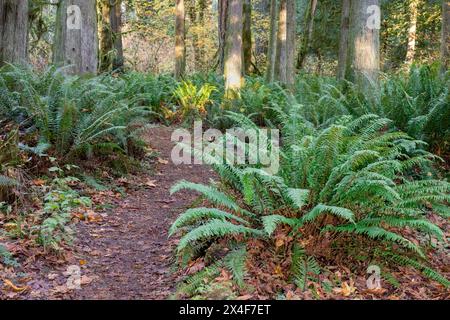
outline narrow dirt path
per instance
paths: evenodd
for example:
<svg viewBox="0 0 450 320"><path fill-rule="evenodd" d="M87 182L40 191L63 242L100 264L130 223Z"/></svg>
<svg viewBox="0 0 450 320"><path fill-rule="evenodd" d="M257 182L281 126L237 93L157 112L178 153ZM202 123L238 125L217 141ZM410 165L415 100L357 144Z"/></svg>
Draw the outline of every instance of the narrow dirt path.
<svg viewBox="0 0 450 320"><path fill-rule="evenodd" d="M165 299L174 291L176 277L171 269L172 250L175 240L168 239L168 229L170 225L180 212L192 203L197 197L194 193L186 192L170 196L169 189L176 181L184 179L196 182L207 182L214 174L210 168L197 165L187 165L175 166L170 160L170 156L173 145L170 140L172 128L159 127L150 130L147 136L147 140L152 148L160 153L159 157L164 160L158 163L155 169L156 174L151 178L156 187L137 191L129 195L121 206L111 210L105 218L98 224L79 224L76 248L76 256L86 261L82 269L83 273L94 280L88 284L84 285L80 290L75 290L70 296L74 299Z"/></svg>

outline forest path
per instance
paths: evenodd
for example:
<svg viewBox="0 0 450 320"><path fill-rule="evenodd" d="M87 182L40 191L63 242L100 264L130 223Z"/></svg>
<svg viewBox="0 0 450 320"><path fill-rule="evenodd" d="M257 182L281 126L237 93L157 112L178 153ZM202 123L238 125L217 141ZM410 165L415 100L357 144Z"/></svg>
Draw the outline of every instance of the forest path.
<svg viewBox="0 0 450 320"><path fill-rule="evenodd" d="M175 290L176 278L171 269L172 252L175 240L168 238L168 229L176 217L198 197L195 193L189 192L179 193L171 196L169 192L171 186L178 181L184 179L195 182L206 182L215 175L210 168L198 165L174 165L170 158L173 145L170 138L173 128L159 127L149 130L145 137L151 147L159 152L159 160L156 165L155 175L150 177L152 188L131 192L118 207L109 211L107 216L98 224L79 224L76 247L76 257L86 261L81 272L94 280L87 284L83 284L81 289L73 291L70 298L77 299L165 299Z"/></svg>

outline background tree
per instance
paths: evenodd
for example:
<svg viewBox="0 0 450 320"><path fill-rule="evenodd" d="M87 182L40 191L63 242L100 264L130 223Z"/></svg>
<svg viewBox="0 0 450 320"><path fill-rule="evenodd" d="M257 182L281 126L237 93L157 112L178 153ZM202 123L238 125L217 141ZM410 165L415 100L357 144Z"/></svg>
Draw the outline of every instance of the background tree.
<svg viewBox="0 0 450 320"><path fill-rule="evenodd" d="M242 39L243 29L243 0L230 0L229 3L228 13L227 32L225 52L225 71L224 69L226 96L229 98L233 98L242 86L243 78L242 76L243 72L243 43Z"/></svg>
<svg viewBox="0 0 450 320"><path fill-rule="evenodd" d="M419 0L410 0L409 6L410 16L411 16L410 20L410 24L408 32L408 42L405 63L408 68L413 64L415 57L416 47L417 25L418 10Z"/></svg>
<svg viewBox="0 0 450 320"><path fill-rule="evenodd" d="M176 37L175 44L175 76L177 79L181 79L185 72L186 60L185 34L185 11L184 0L176 0L176 12L175 33L176 31L175 39Z"/></svg>
<svg viewBox="0 0 450 320"><path fill-rule="evenodd" d="M270 7L270 31L268 49L267 54L267 58L266 81L271 83L274 79L275 66L276 62L277 46L277 35L278 31L277 27L278 5L278 0L271 0Z"/></svg>
<svg viewBox="0 0 450 320"><path fill-rule="evenodd" d="M98 64L98 48L97 21L96 2L91 0L61 0L58 5L56 20L54 47L54 55L53 60L56 65L69 66L65 70L66 73L73 74L96 73Z"/></svg>
<svg viewBox="0 0 450 320"><path fill-rule="evenodd" d="M228 0L218 0L218 40L219 44L218 49L218 65L219 73L224 73L225 59L225 53L226 39L228 19Z"/></svg>
<svg viewBox="0 0 450 320"><path fill-rule="evenodd" d="M253 68L252 61L252 29L252 4L251 0L243 0L243 48L244 70L245 74L247 75L251 73Z"/></svg>
<svg viewBox="0 0 450 320"><path fill-rule="evenodd" d="M287 64L286 55L287 28L287 5L286 0L279 0L278 21L278 25L277 40L276 51L275 74L275 80L286 83L286 68Z"/></svg>
<svg viewBox="0 0 450 320"><path fill-rule="evenodd" d="M360 0L351 2L351 33L347 69L347 78L353 81L370 92L374 85L377 85L380 69L380 37L379 33L380 27L380 8L378 0Z"/></svg>
<svg viewBox="0 0 450 320"><path fill-rule="evenodd" d="M121 0L99 0L98 2L100 14L99 25L100 23L100 41L99 39L100 47L100 71L107 71L121 69L124 62L121 29L122 20L121 5Z"/></svg>
<svg viewBox="0 0 450 320"><path fill-rule="evenodd" d="M441 73L444 74L448 71L450 64L450 1L446 0L443 0L442 7L442 25L441 48Z"/></svg>
<svg viewBox="0 0 450 320"><path fill-rule="evenodd" d="M297 63L297 69L303 69L305 59L307 55L311 48L311 41L313 37L314 26L314 22L318 1L319 0L310 0L307 16L306 23L307 27L305 28L305 32L302 39L301 48L300 47Z"/></svg>
<svg viewBox="0 0 450 320"><path fill-rule="evenodd" d="M27 62L28 32L28 0L0 0L0 66L4 64L4 62L13 63L23 63Z"/></svg>
<svg viewBox="0 0 450 320"><path fill-rule="evenodd" d="M345 77L347 59L348 53L349 39L350 17L350 0L342 0L341 19L340 37L339 48L338 62L337 79L344 79Z"/></svg>

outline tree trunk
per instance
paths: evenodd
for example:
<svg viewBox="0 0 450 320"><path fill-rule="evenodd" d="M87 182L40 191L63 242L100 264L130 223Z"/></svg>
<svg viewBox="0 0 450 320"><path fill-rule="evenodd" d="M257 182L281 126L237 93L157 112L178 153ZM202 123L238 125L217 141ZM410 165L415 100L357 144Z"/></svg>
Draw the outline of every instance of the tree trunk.
<svg viewBox="0 0 450 320"><path fill-rule="evenodd" d="M244 0L243 7L244 17L243 15L244 20L243 27L243 48L244 70L244 74L249 75L252 71L252 35L251 26L252 22L251 18L252 12L252 7L251 0Z"/></svg>
<svg viewBox="0 0 450 320"><path fill-rule="evenodd" d="M96 8L96 1L88 0L60 0L57 11L53 61L57 65L66 66L65 73L72 74L97 73L98 57L97 15Z"/></svg>
<svg viewBox="0 0 450 320"><path fill-rule="evenodd" d="M111 13L111 26L113 38L113 46L115 54L113 61L113 70L120 70L123 68L124 64L123 44L122 39L122 0L114 0L115 2L113 9Z"/></svg>
<svg viewBox="0 0 450 320"><path fill-rule="evenodd" d="M442 9L442 23L441 56L441 74L444 75L448 71L450 64L450 1L446 0L443 0Z"/></svg>
<svg viewBox="0 0 450 320"><path fill-rule="evenodd" d="M229 98L235 98L238 94L243 82L242 76L243 50L242 36L243 30L243 4L242 0L229 0L229 4L227 28L227 37L225 53L226 53L225 62L225 72L224 70L226 97Z"/></svg>
<svg viewBox="0 0 450 320"><path fill-rule="evenodd" d="M23 64L27 62L28 23L28 0L0 0L0 66L4 64L5 62L17 64Z"/></svg>
<svg viewBox="0 0 450 320"><path fill-rule="evenodd" d="M302 40L302 44L299 53L297 61L297 68L302 69L304 65L304 62L310 50L311 44L311 40L313 35L314 27L314 22L317 6L318 0L311 0L307 15L305 31Z"/></svg>
<svg viewBox="0 0 450 320"><path fill-rule="evenodd" d="M225 56L226 36L227 32L227 28L228 6L228 0L218 0L218 36L219 40L218 57L218 67L220 74L224 74Z"/></svg>
<svg viewBox="0 0 450 320"><path fill-rule="evenodd" d="M270 9L270 30L269 43L267 55L267 60L266 81L270 83L274 81L274 76L276 60L277 46L276 48L277 42L277 21L278 11L277 0L271 0Z"/></svg>
<svg viewBox="0 0 450 320"><path fill-rule="evenodd" d="M349 41L350 16L350 0L342 0L341 26L339 49L338 63L337 78L341 80L345 78L346 66L348 53Z"/></svg>
<svg viewBox="0 0 450 320"><path fill-rule="evenodd" d="M265 36L265 30L259 24L255 24L253 28L256 28L255 41L255 55L259 56L267 54L269 38ZM256 10L260 16L269 16L270 12L271 0L260 0L255 2Z"/></svg>
<svg viewBox="0 0 450 320"><path fill-rule="evenodd" d="M286 84L288 88L292 90L294 86L295 82L295 63L296 41L296 0L287 0L287 27L286 34L287 32L286 51Z"/></svg>
<svg viewBox="0 0 450 320"><path fill-rule="evenodd" d="M416 49L416 39L417 27L418 5L418 0L410 0L409 9L411 17L410 22L410 24L408 34L408 39L407 52L405 61L405 65L409 68L410 68L414 61Z"/></svg>
<svg viewBox="0 0 450 320"><path fill-rule="evenodd" d="M347 79L353 81L368 93L373 93L373 87L378 87L378 82L380 67L380 24L381 22L379 0L359 0L357 1L352 1L351 10L351 32L350 47L347 66Z"/></svg>
<svg viewBox="0 0 450 320"><path fill-rule="evenodd" d="M287 59L286 55L287 37L287 6L286 0L279 0L279 12L278 27L277 42L276 51L275 74L275 80L279 81L282 83L286 83L286 73Z"/></svg>
<svg viewBox="0 0 450 320"><path fill-rule="evenodd" d="M176 18L175 29L176 33L175 54L175 75L176 79L180 80L184 75L185 71L186 59L185 36L185 13L184 0L177 0L176 5Z"/></svg>

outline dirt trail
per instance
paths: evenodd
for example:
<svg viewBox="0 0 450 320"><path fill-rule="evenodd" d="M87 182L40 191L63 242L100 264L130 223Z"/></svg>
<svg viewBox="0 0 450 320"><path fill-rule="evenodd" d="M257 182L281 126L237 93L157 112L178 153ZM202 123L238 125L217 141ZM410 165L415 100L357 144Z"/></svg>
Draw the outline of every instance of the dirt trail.
<svg viewBox="0 0 450 320"><path fill-rule="evenodd" d="M170 196L169 189L176 181L184 179L196 182L207 182L213 175L212 169L197 165L190 166L186 165L176 166L170 161L170 154L173 145L170 140L172 129L162 127L151 129L147 135L147 140L152 148L160 152L160 158L168 162L160 161L155 169L155 175L151 177L156 187L137 191L129 195L121 206L111 210L100 224L79 224L76 248L76 257L86 259L86 264L81 271L94 279L91 283L82 286L82 290L77 290L72 293L70 298L77 299L165 299L173 292L176 279L171 269L171 251L173 247L173 240L168 239L167 231L171 223L197 196L193 193L185 192Z"/></svg>

